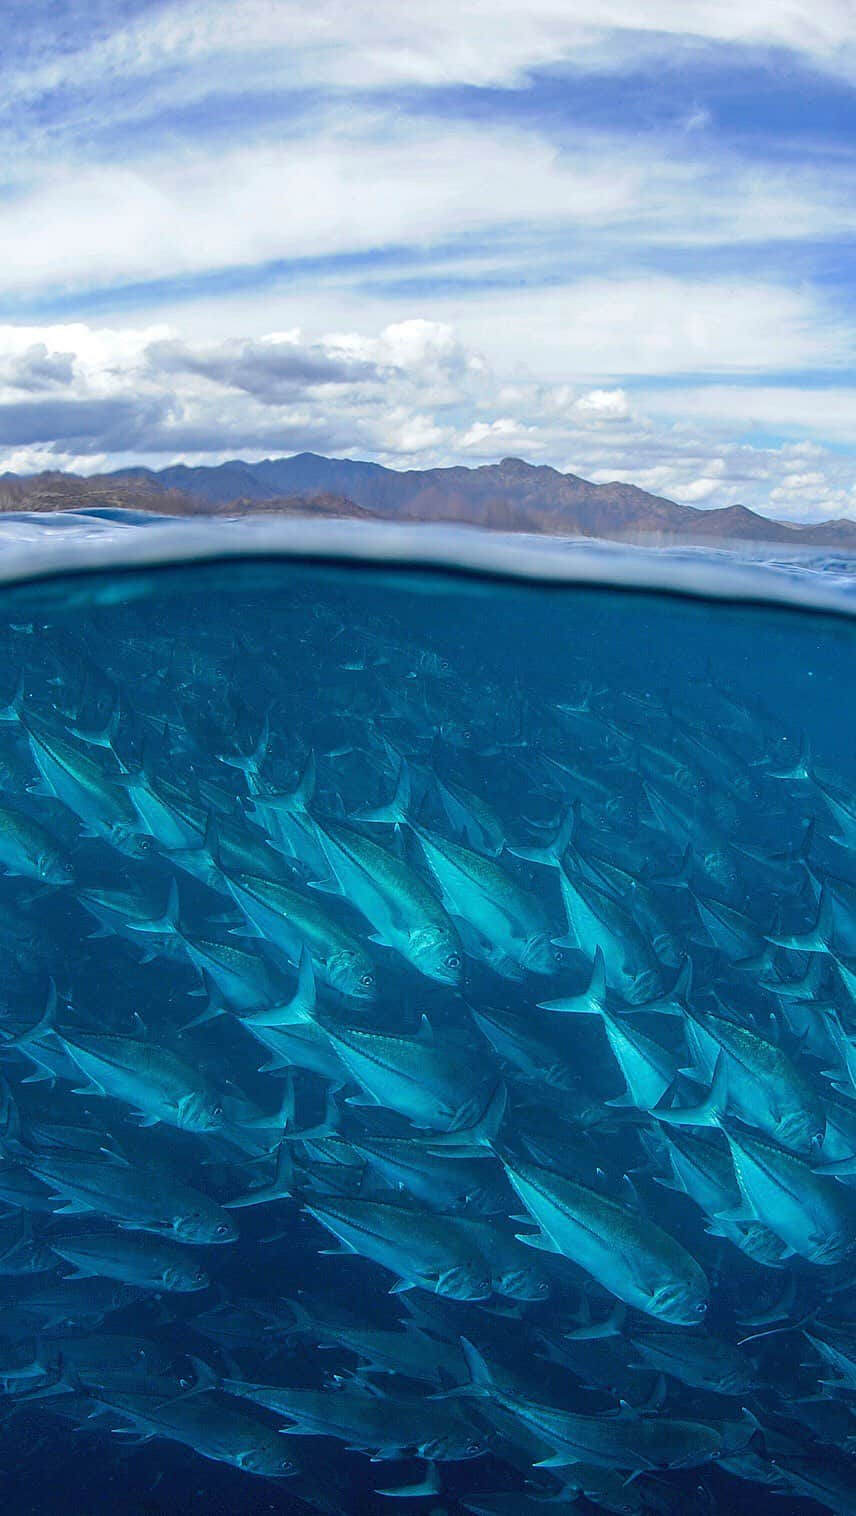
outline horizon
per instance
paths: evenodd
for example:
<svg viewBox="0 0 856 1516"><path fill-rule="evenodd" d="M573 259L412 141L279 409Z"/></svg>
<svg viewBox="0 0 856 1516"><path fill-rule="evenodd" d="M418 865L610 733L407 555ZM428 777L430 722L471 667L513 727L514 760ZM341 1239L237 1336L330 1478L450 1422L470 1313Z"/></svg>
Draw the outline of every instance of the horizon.
<svg viewBox="0 0 856 1516"><path fill-rule="evenodd" d="M383 465L372 459L328 456L307 450L288 454L269 454L255 460L235 455L214 465L177 463L153 469L140 465L95 474L66 470L35 471L29 474L0 471L0 483L5 479L20 482L38 479L43 473L82 481L132 477L140 473L157 480L162 476L182 469L195 470L238 468L252 470L261 466L281 464L304 458L324 463L347 463L377 468L399 474L434 474L463 469L469 472L503 469L506 465L518 465L528 470L545 470L605 492L616 486L636 489L649 498L680 506L691 513L716 514L727 511L743 511L760 522L768 521L771 525L793 527L795 531L816 526L840 525L856 527L856 516L815 516L807 518L784 518L756 510L739 500L708 505L686 504L641 488L631 480L607 479L594 483L572 469L558 470L551 465L531 461L514 454L495 459L417 469L406 466ZM305 490L280 494L282 499L310 499L320 492ZM334 497L339 492L330 488L319 491ZM170 481L168 488L182 490L182 485ZM343 502L350 497L344 487L340 494ZM186 493L193 495L192 487L184 486Z"/></svg>
<svg viewBox="0 0 856 1516"><path fill-rule="evenodd" d="M596 24L549 0L466 11L441 3L427 25L397 8L248 0L236 14L223 0L121 0L113 6L32 0L4 63L0 128L6 148L0 289L0 471L100 473L137 465L157 469L313 451L401 469L480 465L513 454L600 483L619 481L700 509L738 504L780 520L810 522L856 515L852 136L856 117L856 44L841 0L788 9L656 0L642 24L626 0L610 0Z"/></svg>

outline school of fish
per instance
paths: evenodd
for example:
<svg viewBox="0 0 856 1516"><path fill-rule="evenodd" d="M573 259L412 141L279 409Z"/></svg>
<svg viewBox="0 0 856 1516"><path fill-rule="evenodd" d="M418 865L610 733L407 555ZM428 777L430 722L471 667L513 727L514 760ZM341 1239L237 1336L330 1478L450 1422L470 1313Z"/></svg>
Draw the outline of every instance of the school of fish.
<svg viewBox="0 0 856 1516"><path fill-rule="evenodd" d="M607 1512L856 1511L856 793L848 776L817 763L799 731L715 676L671 694L620 686L568 649L549 699L503 685L408 633L404 619L297 588L269 632L250 595L245 629L211 621L172 637L168 606L5 621L0 628L0 891L0 1408L10 1416L60 1420L107 1445L170 1442L283 1490L283 1508L345 1513L386 1508L526 1515L556 1506Z"/></svg>

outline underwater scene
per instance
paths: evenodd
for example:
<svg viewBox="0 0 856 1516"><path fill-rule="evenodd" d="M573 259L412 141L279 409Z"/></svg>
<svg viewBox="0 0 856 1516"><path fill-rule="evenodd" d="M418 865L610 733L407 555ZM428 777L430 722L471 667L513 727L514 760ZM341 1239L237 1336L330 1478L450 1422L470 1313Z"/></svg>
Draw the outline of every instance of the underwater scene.
<svg viewBox="0 0 856 1516"><path fill-rule="evenodd" d="M293 1512L545 1516L552 1510L702 1516L706 1513L856 1511L856 731L853 620L799 609L431 571L248 559L68 577L0 589L0 1459L6 1505L18 1513Z"/></svg>

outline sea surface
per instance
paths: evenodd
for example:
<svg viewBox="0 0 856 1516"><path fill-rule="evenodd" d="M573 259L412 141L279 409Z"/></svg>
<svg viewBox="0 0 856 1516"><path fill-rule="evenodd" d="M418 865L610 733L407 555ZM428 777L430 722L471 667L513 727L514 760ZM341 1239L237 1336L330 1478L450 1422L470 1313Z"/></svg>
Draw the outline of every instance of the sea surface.
<svg viewBox="0 0 856 1516"><path fill-rule="evenodd" d="M18 1513L328 1512L705 1514L856 1512L856 579L846 558L575 543L448 529L255 520L179 521L99 512L0 518L0 1463L6 1507Z"/></svg>

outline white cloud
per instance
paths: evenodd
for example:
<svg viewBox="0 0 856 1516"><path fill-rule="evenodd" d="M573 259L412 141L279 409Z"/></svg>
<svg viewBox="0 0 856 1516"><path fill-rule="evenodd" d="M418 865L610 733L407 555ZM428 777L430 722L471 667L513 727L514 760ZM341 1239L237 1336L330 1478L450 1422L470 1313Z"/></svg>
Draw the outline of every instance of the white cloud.
<svg viewBox="0 0 856 1516"><path fill-rule="evenodd" d="M471 0L464 6L444 0L416 10L392 0L313 0L245 0L237 7L229 0L173 0L62 57L7 68L9 98L28 98L68 83L78 87L90 81L157 79L161 89L183 86L185 97L197 98L214 89L244 88L261 73L269 85L317 84L354 90L393 86L439 86L451 84L518 86L533 70L561 65L616 67L641 57L674 56L678 47L695 42L787 48L832 71L846 73L854 66L853 10L850 0L817 0L814 5L767 0L652 0L643 8L634 0L602 0L594 12L564 0Z"/></svg>
<svg viewBox="0 0 856 1516"><path fill-rule="evenodd" d="M684 484L680 484L675 487L676 498L682 503L695 505L711 498L721 485L721 478L703 476Z"/></svg>
<svg viewBox="0 0 856 1516"><path fill-rule="evenodd" d="M683 131L689 133L704 130L712 125L713 121L712 113L706 107L695 107L681 123Z"/></svg>
<svg viewBox="0 0 856 1516"><path fill-rule="evenodd" d="M402 407L393 407L385 416L383 422L384 451L388 455L420 456L446 445L452 440L449 431L437 425L431 416L409 413Z"/></svg>
<svg viewBox="0 0 856 1516"><path fill-rule="evenodd" d="M594 225L630 214L641 185L638 173L628 169L608 180L599 161L583 165L560 161L545 142L524 133L406 127L378 137L360 135L351 126L345 131L333 127L309 138L212 154L171 154L133 163L58 170L6 204L0 226L0 290L75 289L119 282L168 278L211 270L443 239L454 231L491 226L497 219L496 185L505 178L518 221L555 216L558 205L577 223Z"/></svg>
<svg viewBox="0 0 856 1516"><path fill-rule="evenodd" d="M733 147L718 130L717 111L689 85L675 92L673 124L629 132L575 127L572 104L561 123L525 90L535 71L608 73L702 59L711 79L736 48L784 48L816 67L856 79L854 0L649 0L603 0L594 12L564 0L440 0L417 12L395 0L157 0L127 20L51 41L48 28L0 59L0 297L8 310L95 293L115 315L103 327L75 321L0 326L0 435L10 467L205 458L312 447L414 466L519 453L600 478L627 478L691 504L720 505L739 499L795 516L856 510L845 447L852 447L855 390L828 382L853 370L853 317L837 287L811 284L815 245L856 231L852 161L818 136L807 150L767 154L766 126ZM459 84L518 90L521 109L455 114L430 91ZM775 274L795 244L808 278ZM784 384L781 375L825 373L824 384ZM779 244L766 262L759 244Z"/></svg>
<svg viewBox="0 0 856 1516"><path fill-rule="evenodd" d="M577 416L583 423L590 422L595 424L607 422L626 421L630 415L630 405L623 389L595 389L579 397L574 403L574 410Z"/></svg>
<svg viewBox="0 0 856 1516"><path fill-rule="evenodd" d="M334 333L277 324L274 330L219 343L201 342L174 326L100 328L77 324L0 328L0 471L66 467L88 472L130 463L217 462L229 456L257 457L311 449L339 455L372 457L398 468L489 461L513 453L603 482L623 480L688 504L714 506L741 502L790 520L856 514L853 460L815 439L752 445L746 439L754 411L743 404L747 387L605 389L549 381L520 372L510 384L501 365L473 351L456 325L415 318L375 328L341 327ZM780 416L784 396L794 417L802 404L811 414L813 391L769 388L762 408ZM12 382L34 365L48 364L48 381L41 392L24 392ZM835 418L854 413L854 395L830 390L824 400L836 399ZM64 359L55 371L49 367L53 354Z"/></svg>
<svg viewBox="0 0 856 1516"><path fill-rule="evenodd" d="M460 435L457 445L469 453L495 461L498 455L520 452L529 455L540 450L542 443L538 435L538 428L533 425L528 426L513 418L499 417L490 422L476 422Z"/></svg>
<svg viewBox="0 0 856 1516"><path fill-rule="evenodd" d="M210 341L212 331L232 340L259 339L273 328L301 327L309 333L356 334L359 352L371 357L382 329L420 314L443 326L453 326L473 378L476 364L485 365L502 387L501 414L521 414L521 401L539 384L545 420L570 406L586 390L623 388L633 404L631 381L646 380L646 410L656 416L684 414L702 421L717 414L720 394L729 423L751 422L750 393L772 391L782 396L784 417L797 413L801 397L808 394L809 412L800 436L824 435L820 407L813 406L807 385L790 389L775 384L780 371L842 370L842 377L853 366L856 337L849 313L806 285L792 288L755 278L709 279L701 277L620 276L582 279L548 288L476 288L464 298L441 291L426 295L353 284L348 276L324 277L230 297L171 300L162 310L163 319L199 346ZM141 304L134 325L145 326L149 308ZM830 390L830 417L838 410Z"/></svg>
<svg viewBox="0 0 856 1516"><path fill-rule="evenodd" d="M424 249L490 235L494 244L476 264L481 279L494 268L512 273L523 262L536 271L551 247L544 234L584 234L602 261L620 261L643 247L704 247L769 239L823 238L852 232L856 224L850 168L844 163L787 168L751 167L715 151L663 151L661 142L604 133L570 133L561 150L537 129L413 118L330 105L326 112L289 132L216 151L204 144L103 162L47 159L5 198L0 228L0 293L59 293L407 245ZM360 277L387 278L384 269Z"/></svg>
<svg viewBox="0 0 856 1516"><path fill-rule="evenodd" d="M517 361L539 377L556 383L598 377L747 373L760 375L785 369L846 365L852 360L854 338L851 325L809 290L788 288L741 277L731 281L654 276L647 277L584 279L557 289L487 292L458 308L458 328L465 341L476 343L495 368ZM451 314L452 303L436 296L432 306L440 318Z"/></svg>
<svg viewBox="0 0 856 1516"><path fill-rule="evenodd" d="M324 338L324 348L332 356L347 360L374 364L379 371L395 371L415 374L436 379L468 370L474 376L482 371L484 364L479 355L466 352L452 323L431 321L421 317L402 320L386 325L376 337L353 331L330 334Z"/></svg>
<svg viewBox="0 0 856 1516"><path fill-rule="evenodd" d="M152 344L170 338L171 328L161 322L141 328L127 327L93 327L82 322L41 325L0 324L0 394L37 350L42 350L46 361L65 359L72 363L74 392L78 396L96 397L111 395L122 382L120 376L141 370L147 352Z"/></svg>
<svg viewBox="0 0 856 1516"><path fill-rule="evenodd" d="M33 445L4 449L0 454L0 472L24 475L60 470L74 472L82 475L97 474L111 468L114 462L105 454L79 454L71 450L58 449L51 445Z"/></svg>
<svg viewBox="0 0 856 1516"><path fill-rule="evenodd" d="M436 323L420 317L390 324L381 332L375 351L375 357L379 363L407 370L447 370L467 366L477 370L480 366L480 359L467 356L451 323Z"/></svg>
<svg viewBox="0 0 856 1516"><path fill-rule="evenodd" d="M856 386L845 384L839 387L822 386L809 382L788 386L765 383L759 374L759 382L739 385L719 384L697 387L690 383L676 395L672 388L661 390L654 387L646 391L646 410L651 416L679 414L690 420L723 428L741 427L745 432L755 430L835 441L853 444L856 431ZM810 453L815 443L810 440L800 442L801 451Z"/></svg>

